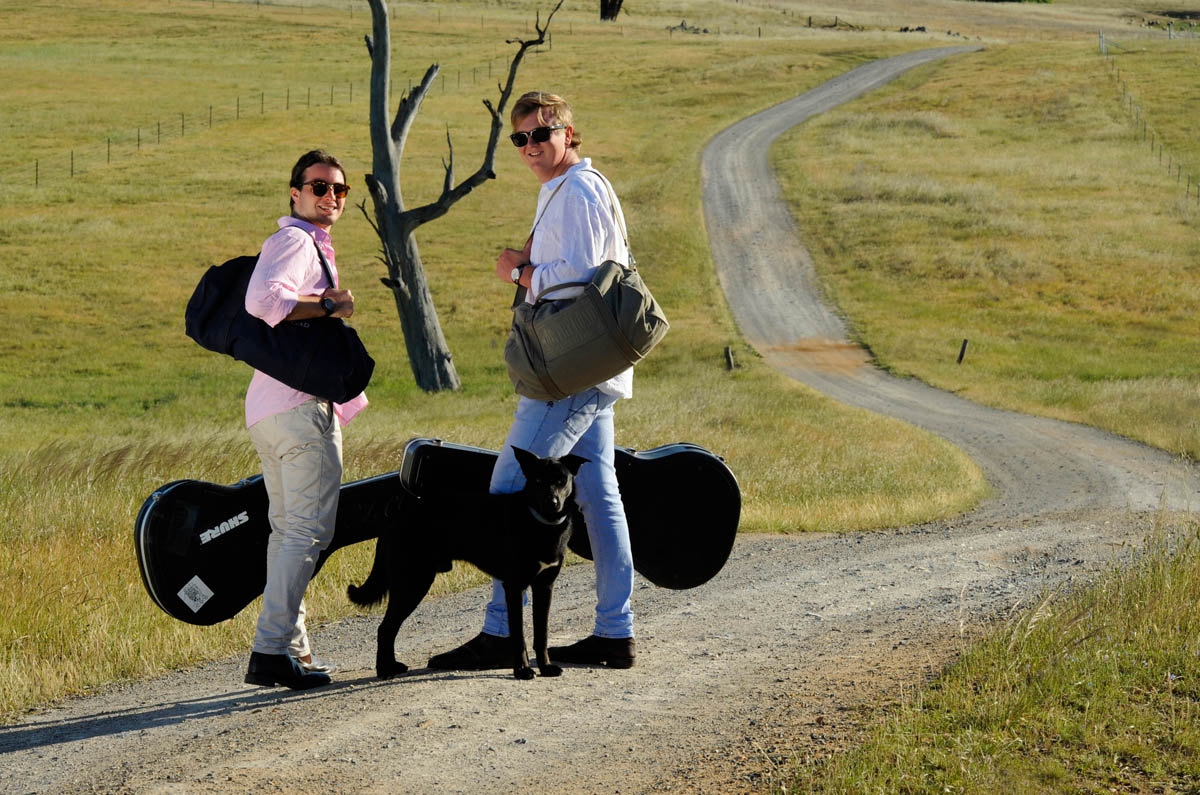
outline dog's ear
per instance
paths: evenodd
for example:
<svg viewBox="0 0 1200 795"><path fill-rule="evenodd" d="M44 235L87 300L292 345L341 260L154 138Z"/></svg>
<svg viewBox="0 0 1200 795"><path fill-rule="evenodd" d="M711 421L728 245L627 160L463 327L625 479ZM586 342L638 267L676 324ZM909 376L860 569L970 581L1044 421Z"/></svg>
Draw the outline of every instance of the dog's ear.
<svg viewBox="0 0 1200 795"><path fill-rule="evenodd" d="M523 472L528 472L527 468L537 463L541 459L531 452L515 446L511 446L517 461Z"/></svg>
<svg viewBox="0 0 1200 795"><path fill-rule="evenodd" d="M570 454L560 459L561 463L566 466L573 476L577 475L580 468L583 464L591 462L590 460L574 454Z"/></svg>

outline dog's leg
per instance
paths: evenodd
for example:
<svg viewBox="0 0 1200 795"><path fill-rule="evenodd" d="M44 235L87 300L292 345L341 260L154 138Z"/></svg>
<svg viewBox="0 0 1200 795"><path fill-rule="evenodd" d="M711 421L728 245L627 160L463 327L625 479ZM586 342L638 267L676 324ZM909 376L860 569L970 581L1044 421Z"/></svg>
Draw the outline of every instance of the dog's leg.
<svg viewBox="0 0 1200 795"><path fill-rule="evenodd" d="M390 594L387 609L378 630L376 671L379 679L388 679L406 672L409 667L395 658L395 641L403 622L408 618L431 588L437 573L433 568L422 570L409 567L396 567L391 570Z"/></svg>
<svg viewBox="0 0 1200 795"><path fill-rule="evenodd" d="M561 675L563 668L550 662L548 654L548 618L552 599L553 585L561 569L561 565L540 572L531 586L534 636L534 651L539 671L542 676L553 677Z"/></svg>
<svg viewBox="0 0 1200 795"><path fill-rule="evenodd" d="M535 674L529 663L523 633L523 588L504 581L505 598L508 615L510 640L514 661L513 668L515 678L525 680L534 678Z"/></svg>

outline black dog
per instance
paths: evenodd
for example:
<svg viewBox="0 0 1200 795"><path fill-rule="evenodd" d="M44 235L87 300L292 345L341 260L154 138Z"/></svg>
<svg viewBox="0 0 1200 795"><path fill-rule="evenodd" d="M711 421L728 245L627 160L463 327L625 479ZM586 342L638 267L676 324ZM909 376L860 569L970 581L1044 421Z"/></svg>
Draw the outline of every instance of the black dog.
<svg viewBox="0 0 1200 795"><path fill-rule="evenodd" d="M511 494L442 494L418 498L411 519L415 532L405 535L393 531L380 537L372 569L362 587L348 586L348 597L358 605L376 604L390 591L389 603L378 631L377 674L382 680L406 672L408 667L394 658L394 643L400 627L428 592L438 571L449 571L451 559L467 561L503 583L510 622L514 676L521 680L535 677L526 652L521 616L523 591L532 589L534 648L539 671L544 676L560 676L561 668L550 663L547 648L548 617L553 585L560 571L578 511L573 497L574 477L586 459L574 455L544 459L522 449L512 447L527 481L523 491Z"/></svg>

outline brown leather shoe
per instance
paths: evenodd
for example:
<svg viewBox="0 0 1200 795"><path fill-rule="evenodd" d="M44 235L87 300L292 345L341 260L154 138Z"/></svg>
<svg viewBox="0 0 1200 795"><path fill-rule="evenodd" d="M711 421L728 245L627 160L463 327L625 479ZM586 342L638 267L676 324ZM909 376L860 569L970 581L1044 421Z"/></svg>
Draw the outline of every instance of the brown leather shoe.
<svg viewBox="0 0 1200 795"><path fill-rule="evenodd" d="M431 657L428 664L429 669L446 670L486 670L512 668L514 661L510 638L482 632L461 646L449 651Z"/></svg>
<svg viewBox="0 0 1200 795"><path fill-rule="evenodd" d="M555 662L591 665L605 665L610 668L625 669L633 667L636 655L634 638L607 638L594 635L567 646L549 648L550 659Z"/></svg>

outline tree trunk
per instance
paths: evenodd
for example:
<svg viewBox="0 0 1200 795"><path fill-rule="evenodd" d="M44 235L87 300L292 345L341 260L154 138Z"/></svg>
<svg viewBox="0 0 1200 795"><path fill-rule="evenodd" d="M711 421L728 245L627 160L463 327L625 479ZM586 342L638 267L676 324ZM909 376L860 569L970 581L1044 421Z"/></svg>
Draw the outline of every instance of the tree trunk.
<svg viewBox="0 0 1200 795"><path fill-rule="evenodd" d="M621 9L623 0L600 0L600 19L603 21L612 21L616 19Z"/></svg>
<svg viewBox="0 0 1200 795"><path fill-rule="evenodd" d="M382 214L376 199L376 217L385 219L384 233L389 241L400 240L400 246L385 245L385 262L389 276L381 281L392 291L411 368L417 386L427 392L457 390L461 384L429 290L415 235L403 229L401 203L384 203Z"/></svg>
<svg viewBox="0 0 1200 795"><path fill-rule="evenodd" d="M369 44L372 60L371 80L370 125L373 153L372 173L365 177L374 205L375 227L382 244L382 259L389 275L383 282L392 291L413 376L417 386L428 392L459 389L461 383L444 337L424 272L414 234L415 228L406 217L401 189L400 168L406 127L399 131L389 128L387 120L387 99L390 92L390 36L386 0L369 0L373 18L373 37ZM436 68L426 78L432 80ZM402 109L407 102L406 98L401 101Z"/></svg>
<svg viewBox="0 0 1200 795"><path fill-rule="evenodd" d="M388 100L390 92L390 32L386 0L368 0L373 19L372 34L365 39L371 59L370 128L373 155L372 172L364 177L374 206L374 221L367 212L365 200L360 207L380 238L387 276L381 280L393 293L415 382L425 391L457 390L461 385L432 300L415 237L416 228L447 213L452 205L494 176L494 155L504 124L503 114L514 85L519 64L528 48L543 44L552 17L563 4L559 1L542 27L539 19L536 39L520 42L496 107L485 99L483 103L491 115L491 133L481 166L469 177L455 186L453 146L447 133L448 154L442 193L433 203L411 209L404 208L400 175L403 151L408 132L440 68L435 64L428 69L420 85L409 95L402 96L394 118L388 122Z"/></svg>

